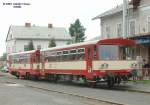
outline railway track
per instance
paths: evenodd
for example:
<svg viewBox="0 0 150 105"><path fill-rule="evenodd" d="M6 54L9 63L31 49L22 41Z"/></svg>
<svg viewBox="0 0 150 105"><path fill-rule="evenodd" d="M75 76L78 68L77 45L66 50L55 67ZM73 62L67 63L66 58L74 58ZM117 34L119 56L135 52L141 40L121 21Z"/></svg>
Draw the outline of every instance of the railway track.
<svg viewBox="0 0 150 105"><path fill-rule="evenodd" d="M140 93L149 94L150 96L150 92L146 92L142 90L136 90L128 88L124 85L122 86L116 86L112 88L111 89L106 86L108 85L104 85L100 86L94 87L94 89L101 89L106 90L119 91L129 92L136 93ZM59 84L72 86L83 87L83 83L82 85L80 84L74 83L70 83L60 82L62 83L57 83ZM11 79L16 80L15 78L11 78ZM85 84L84 87L86 87ZM93 87L88 87L91 88ZM26 80L25 79L25 81L26 81ZM33 80L33 82L34 82L34 81ZM41 81L40 80L40 82L41 82ZM42 82L43 82L43 81L42 80ZM48 81L48 83L49 83L49 82Z"/></svg>
<svg viewBox="0 0 150 105"><path fill-rule="evenodd" d="M109 105L127 105L125 104L124 104L116 102L109 101L105 100L101 100L97 98L94 98L82 95L74 94L66 92L53 90L39 87L34 86L30 85L24 84L24 86L31 88L40 90L48 92L52 92L62 94L68 95L76 97L83 99L87 99L87 100L101 102L102 104L102 102ZM8 81L4 83L13 84L18 84L16 82L12 82Z"/></svg>
<svg viewBox="0 0 150 105"><path fill-rule="evenodd" d="M37 89L37 90L49 93L52 92L64 95L68 95L69 97L69 95L77 98L77 97L81 99L87 100L93 102L95 101L101 103L106 103L106 105L127 105L129 104L124 101L119 101L119 100L117 101L114 97L113 100L111 99L96 97L96 98L91 95L82 94L82 92L80 93L79 91L81 86L81 90L86 89L88 91L89 89L92 93L93 90L100 91L98 90L103 91L103 90L108 92L110 89L101 88L99 89L100 88L95 88L93 89L85 87L85 85L83 88L83 85L79 85L79 86L76 84L68 84L62 83L54 84L54 85L53 87L53 83L50 83L48 86L49 81L47 84L47 82L39 81L38 82L22 80L19 80L13 77L12 79L12 77L10 78L5 80L5 83L12 84L21 84L25 86L33 89ZM118 89L120 90L116 89L112 89L110 90L118 93L119 91L124 94L138 94L143 96L145 95L149 97L150 93L139 91L132 90ZM63 90L63 88L67 88L66 87L70 88L74 88L75 86L75 90L77 87L78 89L73 92L70 91L66 89ZM60 85L62 88L55 89L54 87L59 87ZM78 91L77 93L75 92ZM91 105L93 105L92 103ZM112 95L113 97L113 94Z"/></svg>
<svg viewBox="0 0 150 105"><path fill-rule="evenodd" d="M133 93L144 93L144 94L150 94L150 92L146 92L142 90L129 89L129 88L126 88L126 86L123 85L123 86L117 86L110 89L110 88L107 87L106 85L105 86L103 85L103 86L98 86L98 87L95 87L95 89L114 90L115 91L133 92ZM4 76L4 77L8 77L10 81L12 80L16 81L17 79L13 77L10 78L10 77L8 77L6 74L2 75L2 78ZM77 87L80 87L80 86L83 87L83 85L77 84L76 83L69 83L70 86L77 86ZM66 85L64 82L63 85ZM40 82L42 82L40 81ZM68 85L68 83L67 84ZM84 85L84 86L86 86ZM1 76L1 75L0 75ZM34 81L33 81L34 82Z"/></svg>

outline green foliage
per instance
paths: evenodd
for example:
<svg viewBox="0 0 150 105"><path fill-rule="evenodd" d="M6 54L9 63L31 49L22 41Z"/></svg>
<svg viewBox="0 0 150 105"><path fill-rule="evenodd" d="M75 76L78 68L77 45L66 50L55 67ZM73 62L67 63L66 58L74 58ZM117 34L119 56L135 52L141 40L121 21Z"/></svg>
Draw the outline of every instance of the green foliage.
<svg viewBox="0 0 150 105"><path fill-rule="evenodd" d="M85 30L84 25L83 27L79 19L75 19L77 20L72 24L70 24L69 31L69 32L72 38L73 36L74 40L75 43L82 42L85 40L85 32L86 28Z"/></svg>
<svg viewBox="0 0 150 105"><path fill-rule="evenodd" d="M73 42L71 41L69 41L65 44L69 45Z"/></svg>
<svg viewBox="0 0 150 105"><path fill-rule="evenodd" d="M1 55L1 60L4 61L6 61L7 57L7 54L5 53L4 52L2 57Z"/></svg>
<svg viewBox="0 0 150 105"><path fill-rule="evenodd" d="M56 45L56 43L54 38L53 38L51 39L50 39L49 44L48 48L49 46L49 48L57 46Z"/></svg>
<svg viewBox="0 0 150 105"><path fill-rule="evenodd" d="M150 80L138 80L134 81L128 81L132 83L135 82L138 84L149 85L150 85Z"/></svg>
<svg viewBox="0 0 150 105"><path fill-rule="evenodd" d="M2 70L4 66L0 66L0 70Z"/></svg>
<svg viewBox="0 0 150 105"><path fill-rule="evenodd" d="M34 48L33 41L31 39L26 50L28 51L33 50L34 50Z"/></svg>

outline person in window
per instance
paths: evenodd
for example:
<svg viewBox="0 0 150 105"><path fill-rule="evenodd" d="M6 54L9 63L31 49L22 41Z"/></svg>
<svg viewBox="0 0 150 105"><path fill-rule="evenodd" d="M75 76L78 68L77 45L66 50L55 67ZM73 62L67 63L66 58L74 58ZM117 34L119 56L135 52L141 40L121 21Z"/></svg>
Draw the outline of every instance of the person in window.
<svg viewBox="0 0 150 105"><path fill-rule="evenodd" d="M147 60L143 59L143 66L144 76L147 76L145 77L149 76L150 68L149 70L150 66L146 61Z"/></svg>
<svg viewBox="0 0 150 105"><path fill-rule="evenodd" d="M137 70L136 69L132 71L133 79L135 81L136 81L138 76L137 75Z"/></svg>
<svg viewBox="0 0 150 105"><path fill-rule="evenodd" d="M142 74L143 61L142 57L141 56L137 56L136 61L137 59L138 63L136 70L137 70L137 79L140 80L141 80L143 75Z"/></svg>
<svg viewBox="0 0 150 105"><path fill-rule="evenodd" d="M84 60L84 55L82 53L79 58L79 60Z"/></svg>

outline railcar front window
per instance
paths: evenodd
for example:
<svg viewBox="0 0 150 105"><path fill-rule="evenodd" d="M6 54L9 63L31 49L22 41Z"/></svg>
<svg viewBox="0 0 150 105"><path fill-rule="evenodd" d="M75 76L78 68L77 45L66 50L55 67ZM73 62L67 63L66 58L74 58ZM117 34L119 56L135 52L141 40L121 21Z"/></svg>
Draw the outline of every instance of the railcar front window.
<svg viewBox="0 0 150 105"><path fill-rule="evenodd" d="M119 46L113 45L100 45L99 47L99 51L100 59L103 60L115 60L119 59Z"/></svg>
<svg viewBox="0 0 150 105"><path fill-rule="evenodd" d="M120 53L120 59L127 60L136 59L136 55L138 54L135 54L139 51L137 51L135 46L120 46L120 51L119 49Z"/></svg>

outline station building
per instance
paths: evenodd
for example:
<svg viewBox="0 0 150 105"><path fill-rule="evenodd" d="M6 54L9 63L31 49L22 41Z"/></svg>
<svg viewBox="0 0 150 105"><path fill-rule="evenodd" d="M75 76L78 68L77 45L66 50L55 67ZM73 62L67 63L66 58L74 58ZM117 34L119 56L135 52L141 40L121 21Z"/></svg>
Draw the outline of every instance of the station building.
<svg viewBox="0 0 150 105"><path fill-rule="evenodd" d="M127 38L134 39L137 43L138 45L132 51L132 55L135 56L142 56L142 58L146 60L146 62L150 64L150 0L131 0L128 2L127 17ZM93 18L93 20L97 19L101 19L100 20L101 38L103 39L112 38L123 37L123 5L120 5L113 8Z"/></svg>

